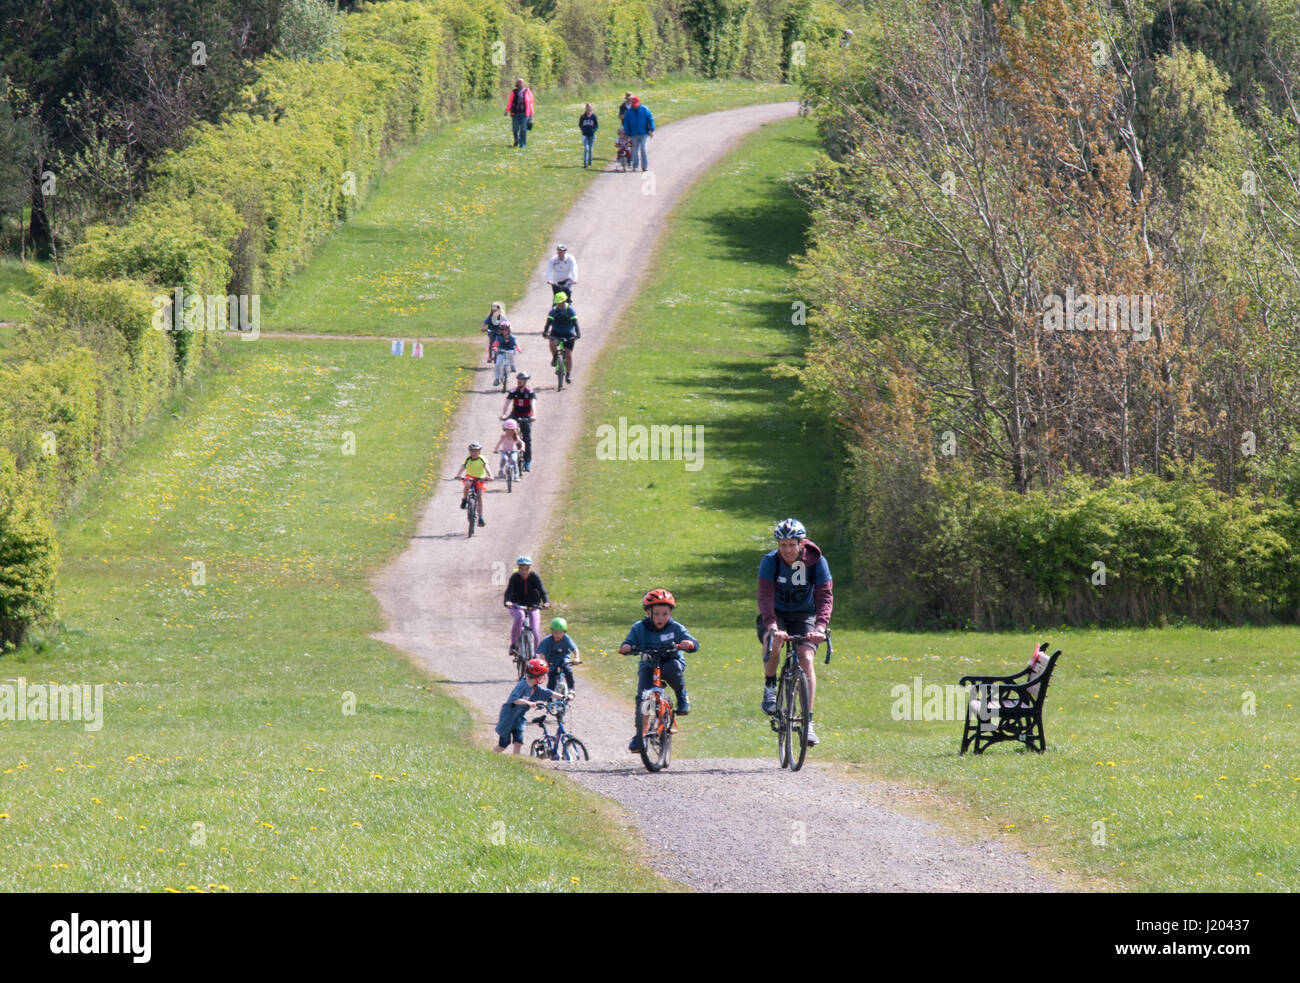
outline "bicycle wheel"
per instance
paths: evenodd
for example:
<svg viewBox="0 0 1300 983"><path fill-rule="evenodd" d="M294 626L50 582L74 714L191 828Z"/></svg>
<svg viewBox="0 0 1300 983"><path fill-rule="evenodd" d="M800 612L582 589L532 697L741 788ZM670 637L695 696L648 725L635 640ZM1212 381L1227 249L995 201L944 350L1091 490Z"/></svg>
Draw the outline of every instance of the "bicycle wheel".
<svg viewBox="0 0 1300 983"><path fill-rule="evenodd" d="M468 497L466 512L468 520L468 529L467 538L473 536L475 531L478 514L478 508L476 494L471 490Z"/></svg>
<svg viewBox="0 0 1300 983"><path fill-rule="evenodd" d="M513 475L513 466L508 460L504 469L505 473L508 493L512 493Z"/></svg>
<svg viewBox="0 0 1300 983"><path fill-rule="evenodd" d="M776 708L774 716L774 724L778 740L778 760L781 768L787 768L790 763L790 741L788 695L787 678L783 673L778 682L778 688L776 698Z"/></svg>
<svg viewBox="0 0 1300 983"><path fill-rule="evenodd" d="M562 391L565 377L565 369L563 355L563 346L557 346L556 376L557 380L557 391Z"/></svg>
<svg viewBox="0 0 1300 983"><path fill-rule="evenodd" d="M530 747L530 756L543 759L547 758L547 754L544 740L540 738L534 740Z"/></svg>
<svg viewBox="0 0 1300 983"><path fill-rule="evenodd" d="M524 678L527 662L534 658L534 643L531 630L525 617L518 645L518 653L516 657L518 673L518 679Z"/></svg>
<svg viewBox="0 0 1300 983"><path fill-rule="evenodd" d="M654 773L668 766L671 757L672 725L672 710L662 705L660 712L654 719L646 718L643 727L645 732L642 739L641 757L647 770Z"/></svg>
<svg viewBox="0 0 1300 983"><path fill-rule="evenodd" d="M566 737L562 756L563 760L574 761L584 761L589 760L589 755L585 746L578 738Z"/></svg>
<svg viewBox="0 0 1300 983"><path fill-rule="evenodd" d="M792 689L792 715L789 721L790 741L791 772L799 770L804 762L807 748L807 732L809 724L809 685L807 676L800 669L796 672Z"/></svg>

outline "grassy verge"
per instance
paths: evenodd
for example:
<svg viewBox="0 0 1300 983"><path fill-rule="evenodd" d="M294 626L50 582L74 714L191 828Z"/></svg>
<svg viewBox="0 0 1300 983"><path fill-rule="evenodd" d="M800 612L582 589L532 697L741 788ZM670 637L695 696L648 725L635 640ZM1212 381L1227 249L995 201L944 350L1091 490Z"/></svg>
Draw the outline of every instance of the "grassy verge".
<svg viewBox="0 0 1300 983"><path fill-rule="evenodd" d="M441 336L474 336L492 300L502 300L509 310L526 288L518 272L530 271L549 243L551 229L610 158L624 86L610 85L558 96L558 104L539 92L535 127L524 150L512 148L509 122L496 107L444 128L397 163L363 210L316 251L309 273L293 278L278 296L263 298L263 328L270 331ZM689 116L738 106L797 98L792 86L673 78L638 87L661 125ZM593 169L583 169L577 121L585 102L592 102L600 122Z"/></svg>
<svg viewBox="0 0 1300 983"><path fill-rule="evenodd" d="M22 261L12 257L0 257L0 322L19 322L26 319L28 312L17 297L10 292L29 293L34 289L34 278L25 271ZM12 343L13 331L11 327L0 326L0 352Z"/></svg>
<svg viewBox="0 0 1300 983"><path fill-rule="evenodd" d="M633 862L634 847L599 800L534 769L467 745L468 713L392 650L366 637L383 623L366 577L413 529L415 506L428 494L459 383L453 358L431 345L424 360L391 358L379 347L306 341L291 346L232 344L225 365L204 380L185 419L161 422L101 481L63 528L62 632L3 660L5 681L104 684L103 729L88 732L82 722L4 722L0 732L0 884L14 890L620 890L663 886Z"/></svg>
<svg viewBox="0 0 1300 983"><path fill-rule="evenodd" d="M783 177L804 167L815 149L812 128L805 120L768 125L698 185L678 210L646 285L599 364L587 433L576 456L564 542L548 558L548 588L568 606L574 636L591 658L584 669L632 699L632 666L612 653L639 612L639 596L654 585L676 592L679 618L701 638L705 648L687 661L694 714L674 750L693 756L775 756L775 738L758 712L762 680L753 625L756 568L777 519L793 514L802 519L840 577L835 660L818 671L819 759L846 762L867 773L934 789L961 804L972 831L1035 847L1086 875L1103 876L1131 889L1185 891L1294 890L1300 883L1300 850L1293 832L1300 781L1300 632L1294 629L1051 632L1044 635L1063 650L1046 720L1049 755L1023 755L1004 745L979 758L957 756L960 720L896 719L900 687L954 684L965 673L1012 672L1024 667L1037 635L890 634L866 630L854 609L828 480L838 467L818 420L789 403L795 385L771 367L801 358L805 331L792 323L786 256L801 249L805 215ZM703 426L702 467L689 471L685 461L603 459L598 426L627 424Z"/></svg>

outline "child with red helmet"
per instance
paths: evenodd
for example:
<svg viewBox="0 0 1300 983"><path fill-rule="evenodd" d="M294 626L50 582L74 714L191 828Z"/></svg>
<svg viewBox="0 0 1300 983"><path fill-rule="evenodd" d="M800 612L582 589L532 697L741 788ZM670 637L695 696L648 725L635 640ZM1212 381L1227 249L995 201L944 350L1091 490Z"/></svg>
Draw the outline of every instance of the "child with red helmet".
<svg viewBox="0 0 1300 983"><path fill-rule="evenodd" d="M643 596L644 618L633 625L620 649L620 653L627 654L634 650L675 648L680 652L697 652L700 644L685 627L672 618L671 613L676 604L672 593L663 589L653 589ZM681 654L660 661L661 678L676 694L676 715L687 716L690 706L684 678L685 662ZM653 663L644 659L639 666L635 721L636 733L629 745L629 751L638 752L642 749L641 730L641 698L645 690L651 687L653 680Z"/></svg>
<svg viewBox="0 0 1300 983"><path fill-rule="evenodd" d="M519 754L522 750L526 715L529 709L543 707L556 696L555 692L540 685L548 672L548 665L544 660L534 658L525 665L525 678L518 681L501 709L496 729L499 739L495 752L501 753L513 742L514 753Z"/></svg>

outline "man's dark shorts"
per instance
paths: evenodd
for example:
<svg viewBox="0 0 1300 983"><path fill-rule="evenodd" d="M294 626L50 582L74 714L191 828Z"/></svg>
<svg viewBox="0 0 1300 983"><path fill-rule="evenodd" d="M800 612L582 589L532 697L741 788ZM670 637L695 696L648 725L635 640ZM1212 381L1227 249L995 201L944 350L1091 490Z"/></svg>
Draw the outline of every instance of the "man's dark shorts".
<svg viewBox="0 0 1300 983"><path fill-rule="evenodd" d="M560 335L552 333L552 337L558 342L564 342L566 348L571 351L574 349L577 338L573 335Z"/></svg>
<svg viewBox="0 0 1300 983"><path fill-rule="evenodd" d="M779 629L790 635L805 635L813 633L816 627L815 613L803 614L786 614L778 611L774 612ZM756 618L756 633L761 644L766 641L764 620L761 612Z"/></svg>

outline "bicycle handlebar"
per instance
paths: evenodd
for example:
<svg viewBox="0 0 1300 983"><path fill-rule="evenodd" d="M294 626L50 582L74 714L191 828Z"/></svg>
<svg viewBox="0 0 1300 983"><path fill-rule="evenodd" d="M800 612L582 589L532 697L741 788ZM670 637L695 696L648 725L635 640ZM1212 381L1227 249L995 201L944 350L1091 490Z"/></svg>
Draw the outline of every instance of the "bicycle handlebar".
<svg viewBox="0 0 1300 983"><path fill-rule="evenodd" d="M676 647L656 648L634 648L630 651L622 654L630 656L634 655L643 656L660 657L669 656L676 657L680 655L682 650L677 649Z"/></svg>
<svg viewBox="0 0 1300 983"><path fill-rule="evenodd" d="M827 647L827 652L824 660L824 664L829 664L833 650L833 644L831 638L831 631L828 627L824 633L824 637ZM787 635L787 644L793 643L796 647L800 644L805 642L807 635ZM769 632L765 653L770 656L772 649L772 634ZM814 644L814 648L816 643L809 643Z"/></svg>

